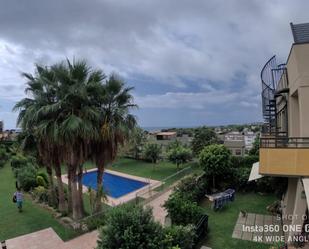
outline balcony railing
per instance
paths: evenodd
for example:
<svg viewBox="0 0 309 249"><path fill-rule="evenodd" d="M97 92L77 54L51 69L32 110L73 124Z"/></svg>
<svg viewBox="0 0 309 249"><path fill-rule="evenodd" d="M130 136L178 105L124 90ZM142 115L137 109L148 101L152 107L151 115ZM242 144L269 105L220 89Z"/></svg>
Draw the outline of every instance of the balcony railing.
<svg viewBox="0 0 309 249"><path fill-rule="evenodd" d="M279 136L275 137L264 137L260 138L260 148L309 148L309 137L290 137L282 136Z"/></svg>

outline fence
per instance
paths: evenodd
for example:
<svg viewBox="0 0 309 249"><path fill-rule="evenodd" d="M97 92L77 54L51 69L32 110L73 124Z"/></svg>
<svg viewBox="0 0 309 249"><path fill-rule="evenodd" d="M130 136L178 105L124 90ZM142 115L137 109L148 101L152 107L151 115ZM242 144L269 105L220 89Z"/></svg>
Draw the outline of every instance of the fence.
<svg viewBox="0 0 309 249"><path fill-rule="evenodd" d="M309 137L293 137L281 136L277 136L275 137L264 137L260 138L260 147L263 148L309 148Z"/></svg>
<svg viewBox="0 0 309 249"><path fill-rule="evenodd" d="M192 173L193 169L189 166L181 170L157 183L151 185L151 183L148 188L140 190L141 191L136 192L135 202L138 203L143 203L143 204L147 203L166 192L172 188L176 182L182 178L183 177L191 173Z"/></svg>

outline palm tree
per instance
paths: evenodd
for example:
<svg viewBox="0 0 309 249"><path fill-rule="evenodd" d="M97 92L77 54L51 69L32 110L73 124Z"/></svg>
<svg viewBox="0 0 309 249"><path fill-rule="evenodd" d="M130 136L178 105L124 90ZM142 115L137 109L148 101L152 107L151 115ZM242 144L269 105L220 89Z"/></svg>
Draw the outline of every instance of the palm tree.
<svg viewBox="0 0 309 249"><path fill-rule="evenodd" d="M14 110L20 110L17 123L23 128L24 134L22 141L22 148L27 151L32 148L35 143L37 148L38 160L41 164L45 165L49 178L49 193L50 195L49 200L51 205L55 205L55 192L53 180L52 165L52 161L53 159L50 154L48 148L50 148L49 139L48 139L37 132L40 124L46 117L43 115L39 115L41 108L53 102L53 97L50 90L52 87L51 83L53 76L47 68L36 65L35 76L25 73L21 74L28 80L27 84L26 93L30 94L33 98L26 98L20 101L15 105ZM63 211L61 207L61 202L59 205L59 209Z"/></svg>
<svg viewBox="0 0 309 249"><path fill-rule="evenodd" d="M31 94L32 98L27 98L21 101L16 105L15 109L20 109L19 122L23 128L33 132L37 140L37 144L40 157L46 166L52 182L52 164L55 170L59 186L59 204L59 208L64 209L63 201L64 197L62 191L63 189L61 177L61 163L67 164L67 168L69 183L69 212L72 208L72 217L79 220L84 214L82 192L82 165L89 157L89 143L99 135L99 127L97 127L99 115L98 108L92 102L96 88L103 87L102 81L106 76L99 70L93 70L83 61L72 62L68 61L56 64L49 68L37 67L35 77L28 74L23 75L29 79L27 92Z"/></svg>
<svg viewBox="0 0 309 249"><path fill-rule="evenodd" d="M62 63L52 66L51 70L55 73L59 89L57 98L58 100L55 106L50 106L50 112L53 113L55 108L57 113L56 117L57 133L57 138L59 146L61 150L62 161L67 165L69 182L69 187L71 194L73 219L80 219L84 214L82 191L82 166L89 157L89 146L91 142L96 139L99 133L99 127L97 127L99 116L98 108L94 104L93 99L94 89L98 89L103 87L102 82L105 76L101 70L93 70L87 66L86 61L74 61L72 64L68 59L66 63Z"/></svg>
<svg viewBox="0 0 309 249"><path fill-rule="evenodd" d="M105 165L111 162L115 159L119 145L122 144L132 130L136 125L136 118L128 112L136 106L133 102L133 97L129 92L134 88L126 88L124 83L120 78L115 75L111 75L107 81L104 87L96 98L97 104L100 111L100 133L98 139L93 142L91 148L91 153L92 159L96 164L98 170L97 179L97 185L96 206L95 208L96 212L100 212L102 207L102 196L103 188L102 179Z"/></svg>

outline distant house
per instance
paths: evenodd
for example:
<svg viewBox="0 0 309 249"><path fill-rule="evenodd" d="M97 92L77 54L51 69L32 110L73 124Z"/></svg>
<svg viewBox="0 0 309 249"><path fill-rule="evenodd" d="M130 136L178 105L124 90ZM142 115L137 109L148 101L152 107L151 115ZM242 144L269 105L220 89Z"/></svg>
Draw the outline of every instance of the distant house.
<svg viewBox="0 0 309 249"><path fill-rule="evenodd" d="M156 139L159 140L172 140L176 138L177 137L177 133L175 132L159 132L157 133L156 134Z"/></svg>
<svg viewBox="0 0 309 249"><path fill-rule="evenodd" d="M227 134L226 134L224 138L224 145L231 151L232 155L237 156L244 156L246 152L245 139L243 134L239 132L231 132Z"/></svg>
<svg viewBox="0 0 309 249"><path fill-rule="evenodd" d="M17 136L19 132L18 130L13 129L11 130L7 130L0 132L0 141L12 141L16 140Z"/></svg>
<svg viewBox="0 0 309 249"><path fill-rule="evenodd" d="M251 148L252 150L253 144L256 138L256 134L253 132L249 131L245 133L244 136L246 150L249 151Z"/></svg>
<svg viewBox="0 0 309 249"><path fill-rule="evenodd" d="M245 141L243 140L225 140L224 143L225 146L231 151L232 155L237 156L244 156L246 152L245 145Z"/></svg>

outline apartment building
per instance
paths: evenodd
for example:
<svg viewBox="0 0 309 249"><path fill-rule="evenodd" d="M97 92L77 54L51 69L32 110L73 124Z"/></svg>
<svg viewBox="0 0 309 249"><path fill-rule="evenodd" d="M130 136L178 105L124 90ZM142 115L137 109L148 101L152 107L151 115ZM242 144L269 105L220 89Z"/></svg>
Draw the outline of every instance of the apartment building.
<svg viewBox="0 0 309 249"><path fill-rule="evenodd" d="M237 156L244 156L246 152L245 145L245 141L244 136L243 134L239 132L234 131L227 133L224 137L224 145L231 151L232 155Z"/></svg>
<svg viewBox="0 0 309 249"><path fill-rule="evenodd" d="M256 138L256 134L254 132L250 131L245 131L244 134L245 147L247 152L248 152L252 149L253 145L254 142Z"/></svg>
<svg viewBox="0 0 309 249"><path fill-rule="evenodd" d="M262 131L260 142L260 159L259 163L253 165L249 180L256 180L261 177L266 176L288 177L288 187L282 199L281 205L284 224L293 225L290 227L303 226L308 222L309 190L309 23L304 24L291 24L291 26L294 42L291 47L286 63L282 64L277 64L275 55L267 62L261 72L262 88L262 96L263 114L265 122ZM287 235L293 235L300 233L290 230Z"/></svg>

